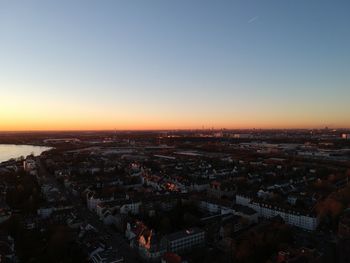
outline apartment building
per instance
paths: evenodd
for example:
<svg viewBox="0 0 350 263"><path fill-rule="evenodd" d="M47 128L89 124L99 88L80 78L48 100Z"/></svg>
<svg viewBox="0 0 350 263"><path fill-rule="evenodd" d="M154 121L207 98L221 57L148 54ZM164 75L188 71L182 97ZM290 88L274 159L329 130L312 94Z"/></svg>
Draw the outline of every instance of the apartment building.
<svg viewBox="0 0 350 263"><path fill-rule="evenodd" d="M175 253L187 251L195 247L200 247L204 245L205 243L205 232L199 228L195 227L197 228L192 228L190 229L177 232L170 234L164 237L168 252L175 252Z"/></svg>
<svg viewBox="0 0 350 263"><path fill-rule="evenodd" d="M288 224L292 225L308 230L312 231L316 229L319 223L319 220L316 215L304 213L304 212L283 208L277 205L265 203L265 202L254 200L248 196L236 195L236 204L244 205L249 207L253 209L258 213L260 217L269 218L274 217L278 215Z"/></svg>

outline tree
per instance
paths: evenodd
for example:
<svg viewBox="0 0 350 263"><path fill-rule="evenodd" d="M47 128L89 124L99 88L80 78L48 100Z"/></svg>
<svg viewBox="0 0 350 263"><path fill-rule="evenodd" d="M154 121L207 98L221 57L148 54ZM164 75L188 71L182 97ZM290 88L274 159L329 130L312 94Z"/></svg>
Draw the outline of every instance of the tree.
<svg viewBox="0 0 350 263"><path fill-rule="evenodd" d="M159 229L160 233L165 234L167 234L171 232L172 230L171 220L167 216L163 216L160 222L160 224Z"/></svg>

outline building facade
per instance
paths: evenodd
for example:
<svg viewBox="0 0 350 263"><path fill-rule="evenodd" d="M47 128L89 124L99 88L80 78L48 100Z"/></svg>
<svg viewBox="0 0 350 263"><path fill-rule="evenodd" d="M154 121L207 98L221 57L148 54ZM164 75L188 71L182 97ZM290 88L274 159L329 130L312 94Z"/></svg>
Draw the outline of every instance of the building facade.
<svg viewBox="0 0 350 263"><path fill-rule="evenodd" d="M164 237L168 253L169 252L179 253L187 251L195 247L200 247L204 245L205 243L205 232L199 228L193 228L187 230L176 232L168 235Z"/></svg>

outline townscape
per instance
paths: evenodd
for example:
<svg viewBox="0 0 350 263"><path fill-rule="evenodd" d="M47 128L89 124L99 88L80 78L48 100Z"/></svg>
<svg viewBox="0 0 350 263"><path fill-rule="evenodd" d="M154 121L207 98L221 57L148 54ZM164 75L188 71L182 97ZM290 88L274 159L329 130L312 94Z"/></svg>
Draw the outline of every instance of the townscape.
<svg viewBox="0 0 350 263"><path fill-rule="evenodd" d="M350 263L350 5L350 1L306 0L172 0L73 0L0 0L0 263Z"/></svg>
<svg viewBox="0 0 350 263"><path fill-rule="evenodd" d="M50 149L37 156L31 155L16 158L0 163L1 214L0 219L0 262L85 262L104 263L131 262L267 262L271 263L292 262L350 262L350 131L326 129L315 130L200 130L116 132L66 132L0 133L0 143L48 146Z"/></svg>

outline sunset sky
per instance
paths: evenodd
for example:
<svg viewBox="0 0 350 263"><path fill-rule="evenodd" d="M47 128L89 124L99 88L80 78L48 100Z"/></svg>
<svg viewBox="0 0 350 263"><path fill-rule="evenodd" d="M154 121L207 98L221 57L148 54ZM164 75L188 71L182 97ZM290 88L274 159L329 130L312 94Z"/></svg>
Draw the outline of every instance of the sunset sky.
<svg viewBox="0 0 350 263"><path fill-rule="evenodd" d="M296 0L241 1L199 0L156 0L52 1L25 1L1 0L0 5L0 130L88 130L111 129L162 129L213 128L293 128L350 127L350 1Z"/></svg>

